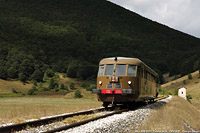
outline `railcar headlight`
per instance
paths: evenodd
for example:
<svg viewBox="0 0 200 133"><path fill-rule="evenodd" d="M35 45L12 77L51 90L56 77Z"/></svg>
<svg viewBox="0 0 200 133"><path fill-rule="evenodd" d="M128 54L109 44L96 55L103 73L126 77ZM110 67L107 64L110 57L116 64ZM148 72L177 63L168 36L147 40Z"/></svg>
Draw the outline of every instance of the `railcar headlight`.
<svg viewBox="0 0 200 133"><path fill-rule="evenodd" d="M102 81L99 81L99 85L102 85Z"/></svg>
<svg viewBox="0 0 200 133"><path fill-rule="evenodd" d="M130 81L128 81L128 83L130 86L132 82Z"/></svg>

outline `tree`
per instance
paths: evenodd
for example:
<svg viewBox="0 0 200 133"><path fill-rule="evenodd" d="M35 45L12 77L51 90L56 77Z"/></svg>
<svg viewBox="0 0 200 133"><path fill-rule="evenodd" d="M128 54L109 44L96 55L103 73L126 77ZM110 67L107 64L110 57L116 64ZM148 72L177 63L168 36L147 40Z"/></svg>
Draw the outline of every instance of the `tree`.
<svg viewBox="0 0 200 133"><path fill-rule="evenodd" d="M8 74L8 78L13 78L13 79L17 77L17 73L16 69L15 69L12 67L11 67L7 70Z"/></svg>
<svg viewBox="0 0 200 133"><path fill-rule="evenodd" d="M188 79L191 80L192 78L191 72L189 75L188 73Z"/></svg>
<svg viewBox="0 0 200 133"><path fill-rule="evenodd" d="M19 73L18 76L20 81L25 82L26 81L26 77L25 77L24 73Z"/></svg>
<svg viewBox="0 0 200 133"><path fill-rule="evenodd" d="M53 77L55 74L53 70L51 69L47 69L45 73L46 73L48 77Z"/></svg>
<svg viewBox="0 0 200 133"><path fill-rule="evenodd" d="M67 71L67 76L72 78L76 78L77 77L78 63L77 61L72 61L69 65Z"/></svg>
<svg viewBox="0 0 200 133"><path fill-rule="evenodd" d="M7 70L5 66L0 66L0 78L3 79L7 79Z"/></svg>
<svg viewBox="0 0 200 133"><path fill-rule="evenodd" d="M51 78L49 83L49 87L47 88L51 89L54 89L55 85L54 80L55 79Z"/></svg>
<svg viewBox="0 0 200 133"><path fill-rule="evenodd" d="M76 89L75 86L75 84L73 83L70 84L70 89L72 90Z"/></svg>
<svg viewBox="0 0 200 133"><path fill-rule="evenodd" d="M83 96L79 90L77 90L74 94L74 98L79 98L83 97Z"/></svg>
<svg viewBox="0 0 200 133"><path fill-rule="evenodd" d="M47 73L45 72L43 77L43 81L46 81L48 78Z"/></svg>
<svg viewBox="0 0 200 133"><path fill-rule="evenodd" d="M34 80L38 82L44 81L43 80L44 73L40 70L35 70L32 75L31 77L33 81Z"/></svg>
<svg viewBox="0 0 200 133"><path fill-rule="evenodd" d="M60 87L60 89L64 90L65 88L64 84L61 84Z"/></svg>

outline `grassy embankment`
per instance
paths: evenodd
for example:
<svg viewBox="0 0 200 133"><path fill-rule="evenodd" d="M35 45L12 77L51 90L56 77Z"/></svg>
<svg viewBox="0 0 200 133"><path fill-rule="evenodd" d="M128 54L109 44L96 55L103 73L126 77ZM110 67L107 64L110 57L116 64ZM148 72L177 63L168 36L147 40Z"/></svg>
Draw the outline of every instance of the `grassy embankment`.
<svg viewBox="0 0 200 133"><path fill-rule="evenodd" d="M187 89L186 91L187 95L191 95L192 96L192 100L191 98L190 100L192 104L193 105L200 110L200 84L199 71L197 71L192 73L191 72L192 78L193 79L188 79L188 75L184 76L173 81L167 82L169 83L164 84L161 86L163 90L168 91L172 93L174 93L174 91L182 87L188 88Z"/></svg>
<svg viewBox="0 0 200 133"><path fill-rule="evenodd" d="M92 84L94 82L90 81L82 81L71 78L64 78L61 73L59 75L60 77L58 81L58 85L63 84L68 87L69 91L67 92L60 90L57 93L55 90L43 91L42 89L35 92L36 95L27 95L28 90L29 90L33 87L33 83L29 82L25 83L25 84L19 81L12 81L0 80L0 97L1 95L0 102L0 123L16 122L17 123L22 122L26 119L39 118L43 116L55 115L58 114L77 111L93 108L101 106L101 103L97 101L97 97L94 93L93 95L91 91L86 91L86 89L82 88L81 85L83 82L88 84ZM76 90L80 90L83 96L81 99L77 98L74 98L74 94ZM72 90L69 88L70 83L74 83L76 89ZM48 81L43 83L42 82L42 86L47 88L48 86ZM12 92L12 88L16 88L14 89L19 93L14 93Z"/></svg>
<svg viewBox="0 0 200 133"><path fill-rule="evenodd" d="M191 130L188 126L188 125L194 130L199 131L200 129L200 112L191 104L185 100L176 96L174 96L171 101L167 104L158 109L155 110L148 118L145 122L138 130L162 131L166 130L167 131L178 130L183 131L183 130L187 131L191 131Z"/></svg>
<svg viewBox="0 0 200 133"><path fill-rule="evenodd" d="M22 122L27 119L38 119L43 116L46 116L60 114L69 112L73 112L83 110L94 108L101 106L101 103L96 100L84 99L71 99L61 98L55 97L57 98L49 97L44 97L46 98L38 97L12 97L8 98L0 98L0 123L5 123L12 122L17 123Z"/></svg>
<svg viewBox="0 0 200 133"><path fill-rule="evenodd" d="M176 96L173 97L172 101L171 101L167 104L159 109L158 109L150 115L146 121L139 129L140 130L156 130L161 131L165 130L169 131L176 130L184 130L191 131L191 129L186 125L188 125L195 130L199 131L200 129L200 83L199 72L197 71L193 73L191 74L193 79L189 79L187 75L172 81L169 81L173 79L173 78L168 77L169 82L165 84L164 84L160 87L165 91L171 92L173 94L178 89L182 87L188 88L187 89L187 95L191 95L193 99L190 99L191 103L183 99Z"/></svg>

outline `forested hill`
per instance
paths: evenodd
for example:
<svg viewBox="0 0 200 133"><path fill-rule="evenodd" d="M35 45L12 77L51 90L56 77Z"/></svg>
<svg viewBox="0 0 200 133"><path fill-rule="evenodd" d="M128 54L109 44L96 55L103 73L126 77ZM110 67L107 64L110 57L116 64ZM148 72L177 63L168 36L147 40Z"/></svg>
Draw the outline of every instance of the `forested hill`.
<svg viewBox="0 0 200 133"><path fill-rule="evenodd" d="M183 75L193 71L193 69L198 69L200 56L200 39L191 36L154 22L105 0L0 0L0 78L17 78L20 76L30 79L35 77L35 75L41 75L49 68L57 72L67 72L68 76L73 77L83 78L83 79L96 77L97 66L100 59L107 57L118 56L131 57L135 57L139 58L158 72L160 71L161 73L170 72L171 75L180 73Z"/></svg>

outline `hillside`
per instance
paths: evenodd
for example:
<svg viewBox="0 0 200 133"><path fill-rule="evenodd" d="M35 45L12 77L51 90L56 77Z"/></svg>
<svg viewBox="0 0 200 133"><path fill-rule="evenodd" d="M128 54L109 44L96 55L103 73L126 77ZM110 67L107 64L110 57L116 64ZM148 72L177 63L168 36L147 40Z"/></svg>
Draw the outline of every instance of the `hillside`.
<svg viewBox="0 0 200 133"><path fill-rule="evenodd" d="M155 131L159 132L159 131L172 132L179 131L179 132L188 131L188 132L197 131L197 133L200 129L199 122L200 124L200 114L198 110L191 104L185 100L179 97L173 96L172 100L168 103L162 107L157 109L153 112L139 129L140 132L140 130L145 131Z"/></svg>
<svg viewBox="0 0 200 133"><path fill-rule="evenodd" d="M169 91L173 93L176 90L182 87L188 88L187 89L187 95L191 95L192 96L191 103L198 108L199 111L200 109L200 84L199 71L196 71L191 74L192 75L192 79L190 79L189 81L188 76L185 76L172 81L165 84L161 85L161 88L166 91Z"/></svg>
<svg viewBox="0 0 200 133"><path fill-rule="evenodd" d="M158 72L163 73L170 72L170 75L177 74L186 74L196 69L199 63L200 51L200 39L191 36L152 21L105 0L31 0L0 0L0 56L0 78L6 79L23 77L27 80L35 79L35 75L43 75L46 70L50 68L57 72L67 72L69 76L83 79L96 78L97 66L99 60L105 57L115 56L138 57Z"/></svg>

